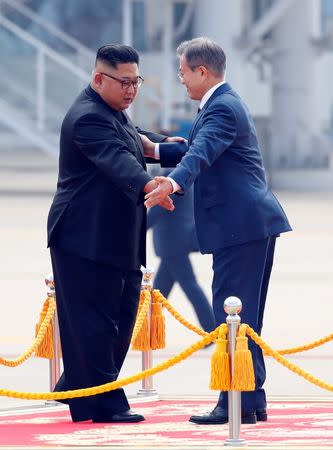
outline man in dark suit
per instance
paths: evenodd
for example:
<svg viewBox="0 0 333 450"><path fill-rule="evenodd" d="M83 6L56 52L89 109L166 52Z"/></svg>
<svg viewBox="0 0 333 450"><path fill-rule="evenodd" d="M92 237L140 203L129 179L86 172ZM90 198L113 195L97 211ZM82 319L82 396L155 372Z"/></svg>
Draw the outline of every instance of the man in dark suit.
<svg viewBox="0 0 333 450"><path fill-rule="evenodd" d="M162 167L178 166L167 177L156 177L160 187L146 195L146 206L151 207L173 192L179 190L187 190L194 182L194 206L196 227L201 253L212 253L214 275L212 287L213 295L213 307L217 325L225 321L223 302L229 296L238 296L243 304L242 321L249 324L256 332L261 333L266 297L273 260L276 237L281 233L291 230L286 215L275 197L268 188L253 121L246 106L238 95L224 79L226 59L221 47L208 38L198 38L183 43L178 47L179 64L179 76L192 99L200 101L200 110L192 125L188 143L157 144L157 149L148 139L144 139L146 154L160 158ZM262 352L254 343L250 342L254 363L256 382L256 391L242 393L242 423L254 423L258 420L267 420L265 391L262 386L265 380L265 367ZM193 416L189 419L194 423L207 424L224 423L228 422L227 392L222 392L214 410L202 416Z"/></svg>
<svg viewBox="0 0 333 450"><path fill-rule="evenodd" d="M64 371L56 387L57 391L90 387L113 381L117 378L127 352L136 315L141 281L140 266L145 264L146 211L143 202L145 193L158 185L147 172L140 137L137 131L124 111L132 103L143 80L138 73L139 54L132 47L121 45L106 45L98 50L91 83L76 99L66 115L62 125L60 141L59 173L57 189L48 217L48 236L55 282L56 294L64 367ZM65 400L69 405L73 421L92 420L96 422L137 422L145 419L141 415L132 413L123 390L118 389L101 395ZM151 140L162 141L166 136L150 134ZM172 210L172 202L169 198L162 206Z"/></svg>
<svg viewBox="0 0 333 450"><path fill-rule="evenodd" d="M193 189L189 188L185 195L173 195L173 201L175 209L172 214L165 209L158 206L149 210L147 217L147 229L151 228L153 232L153 242L156 255L160 257L160 263L154 281L154 288L159 289L165 297L168 297L173 285L178 282L180 286L193 306L201 327L206 331L212 331L215 327L215 323L212 308L203 290L199 284L194 273L189 254L192 252L199 252L199 247L194 223L193 200ZM171 171L167 169L160 174L166 175Z"/></svg>

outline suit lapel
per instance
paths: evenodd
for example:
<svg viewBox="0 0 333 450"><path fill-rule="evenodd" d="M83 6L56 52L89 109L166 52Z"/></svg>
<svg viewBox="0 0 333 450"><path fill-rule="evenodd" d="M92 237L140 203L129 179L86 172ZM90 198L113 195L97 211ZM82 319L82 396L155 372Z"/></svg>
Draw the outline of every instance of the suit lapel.
<svg viewBox="0 0 333 450"><path fill-rule="evenodd" d="M196 126L196 125L198 121L209 105L216 97L232 89L230 85L228 83L224 83L218 88L217 88L209 98L203 107L198 113L193 123L189 134L189 138L188 140L189 144L191 143Z"/></svg>
<svg viewBox="0 0 333 450"><path fill-rule="evenodd" d="M126 113L117 111L108 106L96 91L95 92L89 84L84 92L90 97L94 100L102 104L106 107L109 112L111 111L116 118L122 125L124 129L136 143L137 150L136 155L139 161L145 169L146 165L145 161L143 148L141 140L136 129L134 125L131 121Z"/></svg>
<svg viewBox="0 0 333 450"><path fill-rule="evenodd" d="M122 112L123 120L123 126L126 132L130 135L132 139L134 139L137 145L138 153L137 151L138 158L143 166L146 167L144 155L144 152L141 140L137 131L134 125L131 121L127 114L124 112Z"/></svg>
<svg viewBox="0 0 333 450"><path fill-rule="evenodd" d="M192 122L192 126L189 134L188 142L191 143L191 142L196 125L196 124L198 121L202 113L203 109L201 110L200 110L196 116L196 119L195 117L193 124Z"/></svg>

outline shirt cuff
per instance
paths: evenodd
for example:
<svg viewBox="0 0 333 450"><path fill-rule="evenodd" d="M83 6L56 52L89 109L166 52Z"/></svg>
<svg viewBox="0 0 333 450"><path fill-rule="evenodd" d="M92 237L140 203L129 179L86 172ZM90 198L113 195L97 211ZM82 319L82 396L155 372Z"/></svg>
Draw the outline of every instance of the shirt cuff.
<svg viewBox="0 0 333 450"><path fill-rule="evenodd" d="M159 144L160 143L156 143L155 146L155 152L154 157L156 160L160 160Z"/></svg>
<svg viewBox="0 0 333 450"><path fill-rule="evenodd" d="M172 193L174 193L180 190L181 190L181 186L171 178L169 177L166 178L171 182L173 189Z"/></svg>

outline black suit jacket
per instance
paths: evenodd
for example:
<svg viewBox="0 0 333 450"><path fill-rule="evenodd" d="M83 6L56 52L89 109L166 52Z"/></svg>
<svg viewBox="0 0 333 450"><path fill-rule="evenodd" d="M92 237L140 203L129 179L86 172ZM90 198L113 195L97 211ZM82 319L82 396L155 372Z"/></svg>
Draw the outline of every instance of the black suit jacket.
<svg viewBox="0 0 333 450"><path fill-rule="evenodd" d="M48 245L64 249L70 253L96 261L110 263L116 267L127 270L135 270L145 263L146 212L143 203L143 187L152 178L147 174L140 137L127 116L110 108L89 85L76 99L63 120L60 141L59 172L57 190L48 216ZM166 136L148 134L151 139L161 142Z"/></svg>

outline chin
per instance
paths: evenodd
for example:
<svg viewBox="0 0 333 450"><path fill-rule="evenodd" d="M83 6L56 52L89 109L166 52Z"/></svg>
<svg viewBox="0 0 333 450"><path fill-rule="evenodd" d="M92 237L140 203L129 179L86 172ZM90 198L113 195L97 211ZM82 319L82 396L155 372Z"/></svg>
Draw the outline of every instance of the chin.
<svg viewBox="0 0 333 450"><path fill-rule="evenodd" d="M194 94L192 92L188 91L187 92L187 93L190 99L191 97L192 100L196 100L196 98Z"/></svg>

